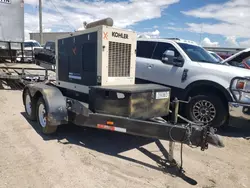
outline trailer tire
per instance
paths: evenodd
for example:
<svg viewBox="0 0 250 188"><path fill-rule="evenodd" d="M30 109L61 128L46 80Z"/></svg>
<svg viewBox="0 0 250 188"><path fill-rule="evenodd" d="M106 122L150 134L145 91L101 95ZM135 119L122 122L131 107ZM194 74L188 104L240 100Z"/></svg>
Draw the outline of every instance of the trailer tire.
<svg viewBox="0 0 250 188"><path fill-rule="evenodd" d="M26 115L29 120L34 121L36 120L36 111L35 106L36 108L35 104L36 105L33 101L33 99L28 89L25 89L23 97L24 104L25 110Z"/></svg>
<svg viewBox="0 0 250 188"><path fill-rule="evenodd" d="M40 97L38 100L36 110L36 115L39 127L40 128L42 133L47 134L51 134L55 132L56 132L57 128L57 126L50 126L48 121L47 120L48 117L47 108L44 100L43 97Z"/></svg>

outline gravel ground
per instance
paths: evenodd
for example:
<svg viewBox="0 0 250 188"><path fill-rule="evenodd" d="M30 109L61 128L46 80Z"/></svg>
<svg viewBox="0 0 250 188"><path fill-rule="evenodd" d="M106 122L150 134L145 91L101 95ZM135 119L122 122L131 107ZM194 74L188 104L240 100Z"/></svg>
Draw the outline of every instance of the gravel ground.
<svg viewBox="0 0 250 188"><path fill-rule="evenodd" d="M21 91L0 90L0 143L1 147L0 154L0 188L38 188L42 187L51 188L69 188L73 187L96 188L138 188L186 188L190 187L211 188L227 188L231 187L236 188L245 188L250 187L250 142L247 137L250 136L249 131L241 131L232 129L222 135L226 148L220 149L210 146L209 149L203 152L199 149L190 148L185 145L183 154L185 175L180 176L174 168L169 168L161 162L164 157L164 152L159 151L162 145L167 148L169 142L163 141L158 141L131 136L119 133L112 133L104 131L92 129L86 129L72 125L62 126L58 129L57 134L53 136L44 136L37 129L35 124L26 120L21 98ZM180 145L176 144L175 158L179 162L179 155Z"/></svg>

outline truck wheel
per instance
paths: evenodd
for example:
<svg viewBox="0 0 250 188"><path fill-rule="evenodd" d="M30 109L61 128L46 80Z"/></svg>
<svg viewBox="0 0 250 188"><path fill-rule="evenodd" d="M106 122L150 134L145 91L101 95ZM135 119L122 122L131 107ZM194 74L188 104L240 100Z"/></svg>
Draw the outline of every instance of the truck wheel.
<svg viewBox="0 0 250 188"><path fill-rule="evenodd" d="M218 128L224 126L226 121L228 117L228 113L226 108L220 98L215 95L209 94L211 95L197 95L191 98L191 100L189 104L187 104L186 112L187 116L191 121L205 123L203 124L207 125Z"/></svg>
<svg viewBox="0 0 250 188"><path fill-rule="evenodd" d="M25 109L26 115L29 120L34 121L36 120L35 107L35 105L33 101L28 89L27 88L24 92L24 99L23 97Z"/></svg>
<svg viewBox="0 0 250 188"><path fill-rule="evenodd" d="M57 126L51 126L48 124L47 117L47 110L46 105L43 98L41 97L40 97L37 103L36 114L39 126L42 132L42 133L47 134L51 134L55 132L56 132L57 128Z"/></svg>

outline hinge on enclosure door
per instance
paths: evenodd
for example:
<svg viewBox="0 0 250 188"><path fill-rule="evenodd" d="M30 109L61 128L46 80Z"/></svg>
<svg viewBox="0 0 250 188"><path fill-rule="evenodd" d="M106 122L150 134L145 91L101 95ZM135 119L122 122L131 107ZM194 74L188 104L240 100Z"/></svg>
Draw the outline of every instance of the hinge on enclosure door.
<svg viewBox="0 0 250 188"><path fill-rule="evenodd" d="M101 76L97 76L97 84L101 84Z"/></svg>

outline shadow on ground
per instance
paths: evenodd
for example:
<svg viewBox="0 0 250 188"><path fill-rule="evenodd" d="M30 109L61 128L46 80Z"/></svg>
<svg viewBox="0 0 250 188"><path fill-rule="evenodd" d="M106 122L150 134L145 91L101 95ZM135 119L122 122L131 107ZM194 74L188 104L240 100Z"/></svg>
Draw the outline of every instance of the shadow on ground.
<svg viewBox="0 0 250 188"><path fill-rule="evenodd" d="M218 130L217 134L219 134L219 135L228 137L243 138L249 140L250 140L250 124L249 127L242 128L230 127L229 127L225 130Z"/></svg>
<svg viewBox="0 0 250 188"><path fill-rule="evenodd" d="M191 178L186 176L184 173L180 172L180 168L179 165L171 165L168 160L168 151L164 147L160 141L156 139L147 138L136 136L129 135L116 132L112 132L101 130L76 126L71 124L69 125L63 125L59 126L57 132L53 135L48 136L41 133L36 122L29 121L26 117L25 113L21 113L28 122L44 140L58 140L59 143L64 144L73 144L87 148L93 150L125 160L138 164L145 166L152 169L157 170L170 175L174 177L178 177L182 179L188 183L195 186L198 182ZM118 154L132 149L136 149L144 154L154 161L156 162L156 166L146 163L142 161L124 156ZM143 146L154 142L161 152L164 157L160 157L149 151Z"/></svg>
<svg viewBox="0 0 250 188"><path fill-rule="evenodd" d="M1 79L0 82L0 90L21 90L25 87L24 86L20 81L13 80Z"/></svg>

